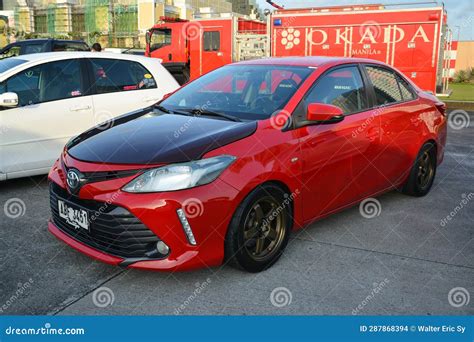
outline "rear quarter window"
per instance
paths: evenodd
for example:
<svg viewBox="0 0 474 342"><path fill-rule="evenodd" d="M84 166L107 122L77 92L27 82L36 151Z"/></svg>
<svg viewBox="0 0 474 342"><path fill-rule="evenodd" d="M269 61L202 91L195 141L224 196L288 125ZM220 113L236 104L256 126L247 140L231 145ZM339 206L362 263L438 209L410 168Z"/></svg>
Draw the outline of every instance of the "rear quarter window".
<svg viewBox="0 0 474 342"><path fill-rule="evenodd" d="M116 92L157 88L157 84L152 74L140 63L133 61L109 59L93 58L89 60L91 61L94 83L97 94Z"/></svg>

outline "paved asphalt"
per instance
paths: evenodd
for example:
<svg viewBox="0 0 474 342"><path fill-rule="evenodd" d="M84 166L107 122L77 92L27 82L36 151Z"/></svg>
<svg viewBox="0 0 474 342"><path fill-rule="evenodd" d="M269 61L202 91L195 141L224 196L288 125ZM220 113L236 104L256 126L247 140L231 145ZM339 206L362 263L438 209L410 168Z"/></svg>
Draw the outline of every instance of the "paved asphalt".
<svg viewBox="0 0 474 342"><path fill-rule="evenodd" d="M295 233L282 259L268 271L258 274L249 274L226 267L183 273L166 273L126 270L96 262L66 246L47 232L47 220L49 216L48 193L45 177L28 178L0 183L0 314L57 314L64 315L87 314L145 314L307 314L341 314L466 315L474 312L474 199L462 205L462 200L474 192L474 116L471 112L470 127L457 130L450 129L445 163L439 168L432 192L424 198L412 198L393 192L379 197L381 208L380 215L370 219L360 216L359 207L355 207L316 223L302 231ZM26 205L7 216L2 207L17 197ZM440 222L452 212L454 217L446 224Z"/></svg>

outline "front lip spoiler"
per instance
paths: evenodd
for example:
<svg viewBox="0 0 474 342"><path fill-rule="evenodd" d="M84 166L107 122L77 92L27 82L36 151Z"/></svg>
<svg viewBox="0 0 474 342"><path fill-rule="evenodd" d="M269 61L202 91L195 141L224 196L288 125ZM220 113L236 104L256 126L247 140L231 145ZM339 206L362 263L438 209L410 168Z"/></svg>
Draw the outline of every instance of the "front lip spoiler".
<svg viewBox="0 0 474 342"><path fill-rule="evenodd" d="M48 226L48 231L57 238L78 251L92 258L103 262L112 265L123 267L128 267L133 264L138 262L147 261L157 261L162 260L167 258L149 258L145 257L141 258L123 258L108 254L96 249L89 246L75 239L71 236L61 230L49 219Z"/></svg>

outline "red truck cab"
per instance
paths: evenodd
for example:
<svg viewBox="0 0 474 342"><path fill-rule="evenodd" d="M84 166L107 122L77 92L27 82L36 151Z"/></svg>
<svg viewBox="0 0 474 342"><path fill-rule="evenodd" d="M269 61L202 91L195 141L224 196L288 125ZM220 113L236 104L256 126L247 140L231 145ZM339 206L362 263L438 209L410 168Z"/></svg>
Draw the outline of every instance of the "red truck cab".
<svg viewBox="0 0 474 342"><path fill-rule="evenodd" d="M164 18L147 33L147 43L146 56L163 59L163 64L177 80L181 84L185 83L219 67L237 61L268 56L268 51L266 23L234 15L220 17L202 18L191 21L176 19Z"/></svg>
<svg viewBox="0 0 474 342"><path fill-rule="evenodd" d="M162 18L161 22L155 25L147 34L146 56L160 58L163 60L163 64L177 80L181 84L185 83L183 77L187 76L189 80L189 41L186 36L181 33L186 32L186 28L190 22L186 20L175 19L171 18Z"/></svg>

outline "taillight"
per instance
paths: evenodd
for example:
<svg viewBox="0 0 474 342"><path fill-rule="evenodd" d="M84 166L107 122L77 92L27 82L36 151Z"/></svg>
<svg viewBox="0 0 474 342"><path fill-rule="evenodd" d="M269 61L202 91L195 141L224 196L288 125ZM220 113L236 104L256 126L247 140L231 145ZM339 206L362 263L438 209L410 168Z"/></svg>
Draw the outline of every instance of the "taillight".
<svg viewBox="0 0 474 342"><path fill-rule="evenodd" d="M447 107L445 103L441 102L437 102L436 104L435 102L435 105L439 112L444 116L448 115L447 114Z"/></svg>

